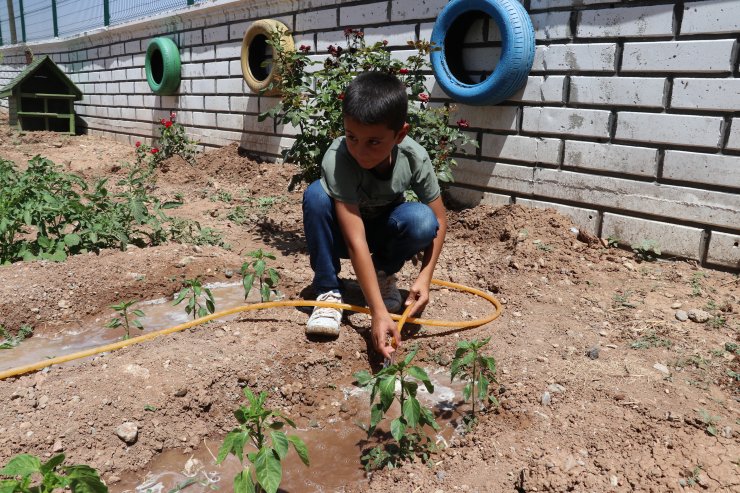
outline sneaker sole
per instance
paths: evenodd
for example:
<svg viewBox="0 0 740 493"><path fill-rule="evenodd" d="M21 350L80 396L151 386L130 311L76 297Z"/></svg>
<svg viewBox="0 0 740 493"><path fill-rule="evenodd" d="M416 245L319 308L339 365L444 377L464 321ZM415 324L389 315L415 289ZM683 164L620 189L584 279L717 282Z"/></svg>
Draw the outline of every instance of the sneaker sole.
<svg viewBox="0 0 740 493"><path fill-rule="evenodd" d="M308 335L320 335L334 337L338 337L340 332L339 327L315 326L309 326L311 327L306 327L305 332Z"/></svg>

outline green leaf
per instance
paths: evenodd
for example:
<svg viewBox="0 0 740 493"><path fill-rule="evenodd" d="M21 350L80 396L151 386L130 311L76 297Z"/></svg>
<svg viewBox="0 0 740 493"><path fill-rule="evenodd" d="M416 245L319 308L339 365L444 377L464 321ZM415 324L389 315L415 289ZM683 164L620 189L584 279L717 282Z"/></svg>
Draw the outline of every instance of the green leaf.
<svg viewBox="0 0 740 493"><path fill-rule="evenodd" d="M70 488L74 493L108 493L108 488L101 480L96 470L88 466L80 465L67 468Z"/></svg>
<svg viewBox="0 0 740 493"><path fill-rule="evenodd" d="M272 446L280 459L282 460L286 457L289 447L289 443L286 434L282 432L278 431L273 431L270 433L272 440Z"/></svg>
<svg viewBox="0 0 740 493"><path fill-rule="evenodd" d="M368 430L368 435L371 435L375 429L382 419L384 414L382 404L378 403L371 407L371 413L370 426Z"/></svg>
<svg viewBox="0 0 740 493"><path fill-rule="evenodd" d="M425 407L420 407L420 423L425 424L431 426L435 430L440 430L440 426L437 423L431 410Z"/></svg>
<svg viewBox="0 0 740 493"><path fill-rule="evenodd" d="M16 493L25 491L21 487L21 482L14 480L0 480L0 493Z"/></svg>
<svg viewBox="0 0 740 493"><path fill-rule="evenodd" d="M490 382L484 375L480 374L480 377L478 383L478 394L477 398L480 400L484 400L488 392L488 389Z"/></svg>
<svg viewBox="0 0 740 493"><path fill-rule="evenodd" d="M263 284L260 291L261 293L261 299L264 303L265 302L269 301L270 297L270 289L268 285L267 284Z"/></svg>
<svg viewBox="0 0 740 493"><path fill-rule="evenodd" d="M227 457L229 453L233 453L241 462L243 459L243 452L244 446L248 437L247 433L238 428L236 428L228 433L224 441L219 450L216 464L220 464Z"/></svg>
<svg viewBox="0 0 740 493"><path fill-rule="evenodd" d="M248 469L240 471L234 478L234 493L255 493L255 487L252 480L251 475L251 468L246 468Z"/></svg>
<svg viewBox="0 0 740 493"><path fill-rule="evenodd" d="M79 235L72 233L64 235L64 243L68 246L76 246L80 244L81 242L81 238Z"/></svg>
<svg viewBox="0 0 740 493"><path fill-rule="evenodd" d="M426 389L430 394L434 392L434 387L429 378L425 370L420 367L416 366L411 366L407 369L407 373L411 376L421 381L424 385Z"/></svg>
<svg viewBox="0 0 740 493"><path fill-rule="evenodd" d="M364 387L368 385L372 380L373 378L371 374L365 370L363 370L353 374L354 379L355 378L357 386Z"/></svg>
<svg viewBox="0 0 740 493"><path fill-rule="evenodd" d="M402 409L403 416L407 424L411 427L416 427L419 423L421 408L419 401L415 397L410 397L405 400Z"/></svg>
<svg viewBox="0 0 740 493"><path fill-rule="evenodd" d="M305 444L302 439L297 436L291 435L287 437L289 442L291 443L304 464L308 467L310 464L308 450Z"/></svg>
<svg viewBox="0 0 740 493"><path fill-rule="evenodd" d="M263 275L266 267L265 261L260 259L255 262L254 265L255 276L258 278L262 278Z"/></svg>
<svg viewBox="0 0 740 493"><path fill-rule="evenodd" d="M14 477L18 476L25 477L37 472L41 472L41 461L36 457L29 454L19 454L11 459L6 466L0 469L0 475Z"/></svg>
<svg viewBox="0 0 740 493"><path fill-rule="evenodd" d="M472 383L467 383L463 389L463 397L464 401L468 401L470 398L472 391Z"/></svg>
<svg viewBox="0 0 740 493"><path fill-rule="evenodd" d="M245 294L244 295L244 299L246 300L254 282L254 275L255 274L251 273L244 276L243 281L243 285Z"/></svg>
<svg viewBox="0 0 740 493"><path fill-rule="evenodd" d="M175 300L172 305L177 305L183 301L186 298L187 294L187 289L182 289Z"/></svg>
<svg viewBox="0 0 740 493"><path fill-rule="evenodd" d="M396 379L395 375L391 375L385 377L381 379L379 383L380 399L383 406L383 410L386 411L389 409L393 401L395 393L395 385Z"/></svg>
<svg viewBox="0 0 740 493"><path fill-rule="evenodd" d="M40 472L43 474L53 471L56 467L63 463L65 458L65 454L58 454L45 463L40 466Z"/></svg>
<svg viewBox="0 0 740 493"><path fill-rule="evenodd" d="M263 447L258 453L255 459L254 464L258 483L265 489L266 493L276 493L282 478L282 470L280 462L271 448L267 447Z"/></svg>
<svg viewBox="0 0 740 493"><path fill-rule="evenodd" d="M390 428L391 434L396 441L400 442L404 435L406 426L401 420L400 418L395 418L391 423Z"/></svg>

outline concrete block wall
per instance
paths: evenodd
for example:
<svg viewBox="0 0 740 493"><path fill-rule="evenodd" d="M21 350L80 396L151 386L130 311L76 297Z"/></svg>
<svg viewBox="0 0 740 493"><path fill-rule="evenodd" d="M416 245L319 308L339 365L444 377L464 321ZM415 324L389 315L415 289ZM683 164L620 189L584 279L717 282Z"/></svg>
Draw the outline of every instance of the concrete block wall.
<svg viewBox="0 0 740 493"><path fill-rule="evenodd" d="M710 265L740 268L740 0L673 1L655 0L522 0L536 31L536 58L526 86L509 100L497 106L458 105L454 119L465 118L480 147L460 159L451 196L469 205L516 203L537 207L552 207L574 218L578 225L604 237L614 235L627 244L645 239L657 240L666 254L695 259ZM34 54L50 54L86 95L76 107L89 132L131 142L153 137L156 121L175 110L191 136L210 147L237 142L246 150L269 160L279 158L281 149L290 146L296 129L276 127L271 121L258 122L257 115L271 107L277 100L252 93L243 81L240 62L241 40L252 21L266 17L280 20L293 30L296 45L309 45L316 60L327 56L327 46L344 42L343 28L363 29L368 42L387 40L396 57L405 58L407 40L429 39L436 17L448 0L217 0L165 15L75 37L33 44ZM183 79L177 95L166 97L153 96L145 80L144 57L148 41L155 36L170 36L180 48ZM494 69L502 41L494 23L483 18L472 25L465 39L464 64L474 78ZM11 79L24 66L23 46L2 48L0 85ZM428 87L434 103L451 102L428 74Z"/></svg>

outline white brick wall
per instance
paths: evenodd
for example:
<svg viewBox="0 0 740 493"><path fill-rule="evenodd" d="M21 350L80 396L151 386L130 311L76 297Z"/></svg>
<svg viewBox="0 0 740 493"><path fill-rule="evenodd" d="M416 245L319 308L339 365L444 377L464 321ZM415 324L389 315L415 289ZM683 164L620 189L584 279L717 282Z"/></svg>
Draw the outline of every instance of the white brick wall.
<svg viewBox="0 0 740 493"><path fill-rule="evenodd" d="M570 102L585 104L612 106L663 107L666 82L664 78L611 77L577 77L570 78Z"/></svg>
<svg viewBox="0 0 740 493"><path fill-rule="evenodd" d="M740 269L740 234L731 234L712 231L708 249L707 261L712 264L720 265L736 269Z"/></svg>
<svg viewBox="0 0 740 493"><path fill-rule="evenodd" d="M675 78L673 84L673 89L671 103L671 108L687 109L726 110L731 109L740 110L740 79Z"/></svg>
<svg viewBox="0 0 740 493"><path fill-rule="evenodd" d="M570 12L566 11L557 11L530 15L535 32L535 37L537 41L548 40L568 39L571 35L570 24Z"/></svg>
<svg viewBox="0 0 740 493"><path fill-rule="evenodd" d="M696 258L701 255L700 246L702 235L701 229L664 223L650 220L605 213L603 218L602 237L614 236L627 245L639 243L645 240L654 240L659 246L662 254L675 255L692 258Z"/></svg>
<svg viewBox="0 0 740 493"><path fill-rule="evenodd" d="M657 176L657 149L640 147L569 140L565 142L563 165L572 167L646 176Z"/></svg>
<svg viewBox="0 0 740 493"><path fill-rule="evenodd" d="M625 43L622 64L622 72L657 72L700 73L727 72L731 71L731 59L735 40L721 40L679 41L656 42Z"/></svg>
<svg viewBox="0 0 740 493"><path fill-rule="evenodd" d="M584 208L575 207L549 202L526 199L517 199L516 203L526 207L539 208L550 208L555 210L559 213L564 215L570 217L574 224L578 227L593 234L598 233L599 214L597 210Z"/></svg>
<svg viewBox="0 0 740 493"><path fill-rule="evenodd" d="M296 31L317 30L324 30L338 27L337 22L337 12L336 8L322 10L305 12L296 16Z"/></svg>
<svg viewBox="0 0 740 493"><path fill-rule="evenodd" d="M663 178L726 186L740 189L740 156L728 156L668 150L665 154L663 170Z"/></svg>
<svg viewBox="0 0 740 493"><path fill-rule="evenodd" d="M704 0L684 4L683 19L681 29L681 34L720 33L735 33L740 32L740 2L733 0Z"/></svg>
<svg viewBox="0 0 740 493"><path fill-rule="evenodd" d="M726 146L727 149L740 150L740 117L732 119L729 136Z"/></svg>
<svg viewBox="0 0 740 493"><path fill-rule="evenodd" d="M669 144L688 146L697 146L717 148L719 144L720 131L723 120L718 117L694 116L666 114L656 114L629 112L619 112L617 118L616 139L632 141Z"/></svg>
<svg viewBox="0 0 740 493"><path fill-rule="evenodd" d="M539 107L525 107L523 113L522 130L531 133L574 135L606 138L609 134L610 111L565 108Z"/></svg>
<svg viewBox="0 0 740 493"><path fill-rule="evenodd" d="M396 46L403 47L407 46L407 41L414 41L415 36L414 33L410 32L407 25L393 25L374 28L368 28L364 29L366 43L371 44L385 40L387 40L390 47ZM425 37L428 41L429 36Z"/></svg>
<svg viewBox="0 0 740 493"><path fill-rule="evenodd" d="M562 141L555 139L548 139L542 138L511 135L506 135L484 134L481 149L481 155L485 158L495 158L529 162L535 163L558 164L558 162Z"/></svg>
<svg viewBox="0 0 740 493"><path fill-rule="evenodd" d="M388 1L355 6L340 7L339 14L342 26L365 26L369 24L374 24L383 23L388 21Z"/></svg>
<svg viewBox="0 0 740 493"><path fill-rule="evenodd" d="M490 107L480 106L470 106L461 104L457 106L458 110L454 115L456 119L464 119L468 121L471 127L482 128L489 130L506 130L517 131L518 108L513 106L498 106L493 112Z"/></svg>
<svg viewBox="0 0 740 493"><path fill-rule="evenodd" d="M607 3L613 3L613 0L531 0L531 9L545 9L563 7L576 7L586 5L591 5Z"/></svg>
<svg viewBox="0 0 740 493"><path fill-rule="evenodd" d="M492 206L499 206L511 204L511 197L508 195L491 193L452 185L448 189L449 196L454 202L462 206L472 207L480 204Z"/></svg>
<svg viewBox="0 0 740 493"><path fill-rule="evenodd" d="M469 185L477 187L490 187L499 191L504 190L525 195L531 195L533 190L533 180L534 168L500 163L485 162L478 162L466 159L458 159L458 165L453 172L455 182L461 185Z"/></svg>
<svg viewBox="0 0 740 493"><path fill-rule="evenodd" d="M616 44L608 43L596 43L592 44L540 45L536 47L532 72L565 71L581 72L579 71L612 72L616 71Z"/></svg>
<svg viewBox="0 0 740 493"><path fill-rule="evenodd" d="M622 8L579 11L576 33L577 37L584 38L638 37L663 36L671 36L673 32L673 4L646 7L632 6Z"/></svg>
<svg viewBox="0 0 740 493"><path fill-rule="evenodd" d="M533 102L538 103L552 102L561 103L564 101L564 92L566 81L565 76L528 76L526 84L507 101Z"/></svg>
<svg viewBox="0 0 740 493"><path fill-rule="evenodd" d="M449 0L416 0L412 1L406 0L392 0L391 11L391 22L431 18L435 18L438 14L447 4Z"/></svg>

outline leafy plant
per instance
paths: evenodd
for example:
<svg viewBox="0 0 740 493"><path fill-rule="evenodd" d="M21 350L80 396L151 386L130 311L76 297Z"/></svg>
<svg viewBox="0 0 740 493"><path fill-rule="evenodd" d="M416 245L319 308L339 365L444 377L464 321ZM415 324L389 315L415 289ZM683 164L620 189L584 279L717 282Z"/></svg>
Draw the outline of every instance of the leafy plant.
<svg viewBox="0 0 740 493"><path fill-rule="evenodd" d="M3 325L0 325L0 335L4 340L0 344L0 349L11 349L18 346L23 340L31 336L33 332L33 328L28 325L22 325L15 336L13 336L7 331Z"/></svg>
<svg viewBox="0 0 740 493"><path fill-rule="evenodd" d="M136 149L137 164L152 169L160 167L164 160L174 155L179 155L189 163L194 166L197 149L197 142L190 139L187 135L184 128L180 123L176 122L176 113L169 114L169 119L165 118L159 120L157 129L160 133L157 145L153 146L137 141L135 145Z"/></svg>
<svg viewBox="0 0 740 493"><path fill-rule="evenodd" d="M345 28L346 47L329 45L330 56L322 61L314 60L309 56L310 46L301 45L297 51L285 51L280 42L281 32L276 31L268 42L273 50L277 76L266 90L278 89L282 96L277 105L259 116L260 122L269 116L281 124L289 124L300 129L293 145L283 153L285 160L297 164L301 171L293 179L292 186L301 181L311 182L320 177L320 161L333 140L343 134L342 101L345 88L356 74L365 71L380 71L397 75L409 91L409 109L408 122L411 127L409 135L428 151L439 181L452 182L451 168L457 163L452 156L466 144L477 144L462 131L470 125L464 120L459 120L456 125L450 125L452 108L448 106L430 107L429 92L426 88L426 74L430 70L429 55L434 48L426 41L408 41L409 47L417 52L403 61L393 58L386 42L378 42L371 45L366 44L363 32Z"/></svg>
<svg viewBox="0 0 740 493"><path fill-rule="evenodd" d="M631 308L635 308L637 305L633 302L631 302L629 298L633 293L628 290L623 292L618 292L613 295L613 300L617 306L619 306Z"/></svg>
<svg viewBox="0 0 740 493"><path fill-rule="evenodd" d="M725 342L724 347L725 351L732 353L736 355L740 355L740 347L737 343L731 342Z"/></svg>
<svg viewBox="0 0 740 493"><path fill-rule="evenodd" d="M717 429L717 425L720 419L720 416L713 416L707 411L703 409L699 409L698 412L702 421L706 427L707 433L713 436L716 436L718 431Z"/></svg>
<svg viewBox="0 0 740 493"><path fill-rule="evenodd" d="M481 349L492 339L489 337L483 340L459 341L451 367L451 382L458 376L463 380L468 381L463 389L463 401L472 400L472 409L468 422L472 424L476 422L476 401L481 401L486 404L498 405L498 401L492 391L491 384L496 382L496 363L494 358L490 356L482 356Z"/></svg>
<svg viewBox="0 0 740 493"><path fill-rule="evenodd" d="M708 320L708 325L714 329L719 329L725 326L726 324L726 319L720 315L716 315L714 316Z"/></svg>
<svg viewBox="0 0 740 493"><path fill-rule="evenodd" d="M432 452L437 449L434 443L425 433L423 429L424 425L431 426L435 431L440 429L431 410L421 405L416 396L419 383L406 377L412 377L421 382L429 393L434 393L434 388L425 370L418 366L409 365L419 350L415 348L400 362L386 366L374 376L365 371L361 371L354 374L357 386L370 388L371 417L369 425L366 430L369 438L374 434L378 425L382 421L395 399L400 403L401 415L390 422L391 435L396 443L375 447L362 456L361 460L367 470L387 467L392 468L399 466L401 462L418 457L424 462L428 461ZM401 392L396 392L397 383Z"/></svg>
<svg viewBox="0 0 740 493"><path fill-rule="evenodd" d="M613 235L609 235L607 238L607 244L608 248L617 248L619 245L621 240L617 237Z"/></svg>
<svg viewBox="0 0 740 493"><path fill-rule="evenodd" d="M248 492L276 493L282 479L282 461L287 456L290 444L306 466L310 464L306 444L297 436L287 434L281 430L287 425L295 429L295 423L277 411L266 409L264 405L268 394L262 392L257 396L248 388L244 387L244 394L249 402L249 408L243 405L233 413L240 424L228 434L219 450L216 464L223 462L229 454L234 454L244 466L244 448L249 442L256 450L246 454L248 461L252 463L234 477L234 491L239 493Z"/></svg>
<svg viewBox="0 0 740 493"><path fill-rule="evenodd" d="M122 338L125 340L130 338L130 327L133 326L140 330L144 329L143 325L139 319L133 317L141 317L145 316L144 312L139 309L132 310L129 315L128 309L137 301L133 300L129 301L125 301L109 306L119 315L109 321L105 326L108 328L117 328L123 326L125 329L125 334Z"/></svg>
<svg viewBox="0 0 740 493"><path fill-rule="evenodd" d="M35 456L28 454L19 454L12 458L0 471L0 476L13 478L0 480L0 492L5 493L50 493L56 490L63 491L68 489L74 492L99 493L107 492L108 488L101 480L97 471L86 465L63 465L65 454L58 454L45 463Z"/></svg>
<svg viewBox="0 0 740 493"><path fill-rule="evenodd" d="M631 245L631 247L636 256L639 261L654 261L662 254L658 243L654 240L642 240L639 242Z"/></svg>
<svg viewBox="0 0 740 493"><path fill-rule="evenodd" d="M186 299L188 300L185 310L188 315L192 313L194 319L206 316L215 312L215 303L214 298L210 289L202 286L200 279L196 277L195 279L189 279L182 282L184 286L173 303L174 307ZM201 302L201 297L204 297L203 304Z"/></svg>
<svg viewBox="0 0 740 493"><path fill-rule="evenodd" d="M671 340L663 338L657 335L655 331L651 331L647 334L634 341L630 344L630 348L635 349L647 349L651 348L660 347L671 348L673 344Z"/></svg>
<svg viewBox="0 0 740 493"><path fill-rule="evenodd" d="M690 283L692 290L692 296L697 297L702 295L702 285L701 281L705 276L705 272L695 272L692 276Z"/></svg>
<svg viewBox="0 0 740 493"><path fill-rule="evenodd" d="M267 267L267 259L274 260L277 258L272 254L259 249L246 254L255 260L242 263L241 272L243 278L244 295L245 301L256 281L258 283L262 302L269 301L271 292L278 293L276 289L280 279L279 273L273 267Z"/></svg>

